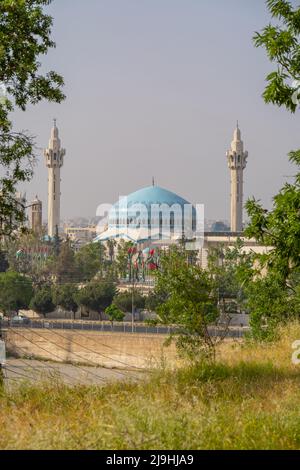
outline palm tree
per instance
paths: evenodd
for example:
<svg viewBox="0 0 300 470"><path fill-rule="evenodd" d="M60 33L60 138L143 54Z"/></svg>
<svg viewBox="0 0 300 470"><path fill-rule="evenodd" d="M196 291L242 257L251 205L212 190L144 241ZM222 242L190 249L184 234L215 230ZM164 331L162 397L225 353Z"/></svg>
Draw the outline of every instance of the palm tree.
<svg viewBox="0 0 300 470"><path fill-rule="evenodd" d="M107 241L108 249L109 253L110 261L112 264L114 259L115 253L115 248L117 244L116 240L112 239Z"/></svg>

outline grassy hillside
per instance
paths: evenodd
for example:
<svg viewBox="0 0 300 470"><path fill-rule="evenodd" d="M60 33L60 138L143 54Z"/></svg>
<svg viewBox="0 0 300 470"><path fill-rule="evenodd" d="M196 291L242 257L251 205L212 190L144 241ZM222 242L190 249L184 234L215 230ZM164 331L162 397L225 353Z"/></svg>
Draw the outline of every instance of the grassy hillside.
<svg viewBox="0 0 300 470"><path fill-rule="evenodd" d="M281 331L281 340L272 345L230 344L222 345L216 365L190 368L176 371L162 371L151 374L151 378L140 383L114 384L103 387L89 386L69 387L53 381L32 386L24 384L10 393L3 391L0 400L0 448L9 449L164 449L300 449L300 367L291 363L292 343L300 337L300 325L294 324Z"/></svg>

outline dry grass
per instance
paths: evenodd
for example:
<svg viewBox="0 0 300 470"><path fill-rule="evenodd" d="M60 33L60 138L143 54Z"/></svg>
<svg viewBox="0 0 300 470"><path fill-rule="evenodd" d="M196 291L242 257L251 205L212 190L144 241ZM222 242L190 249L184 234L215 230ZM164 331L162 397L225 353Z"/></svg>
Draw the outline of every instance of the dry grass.
<svg viewBox="0 0 300 470"><path fill-rule="evenodd" d="M0 401L0 448L7 449L218 449L300 449L300 367L291 363L291 344L300 337L300 324L293 324L281 331L280 340L275 344L264 345L237 343L226 343L220 348L218 362L213 366L201 366L173 371L158 371L148 380L140 383L112 384L104 387L88 386L78 386L70 388L58 382L33 385L25 384L10 393L3 391Z"/></svg>

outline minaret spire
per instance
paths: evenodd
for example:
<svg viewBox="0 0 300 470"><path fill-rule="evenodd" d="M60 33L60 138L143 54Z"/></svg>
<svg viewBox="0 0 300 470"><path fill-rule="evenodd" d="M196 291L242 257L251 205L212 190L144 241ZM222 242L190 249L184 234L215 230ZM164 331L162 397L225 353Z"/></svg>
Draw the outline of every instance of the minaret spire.
<svg viewBox="0 0 300 470"><path fill-rule="evenodd" d="M48 233L49 237L54 237L56 232L56 227L60 227L60 184L61 180L60 175L60 170L64 162L65 150L61 146L61 142L59 138L59 132L56 123L56 119L54 119L54 126L52 129L48 147L44 152L45 159L48 170Z"/></svg>
<svg viewBox="0 0 300 470"><path fill-rule="evenodd" d="M247 164L248 152L244 150L244 144L241 138L241 133L238 121L237 122L237 126L234 132L233 140L231 143L231 148L226 154L231 175L231 232L243 232L243 172Z"/></svg>

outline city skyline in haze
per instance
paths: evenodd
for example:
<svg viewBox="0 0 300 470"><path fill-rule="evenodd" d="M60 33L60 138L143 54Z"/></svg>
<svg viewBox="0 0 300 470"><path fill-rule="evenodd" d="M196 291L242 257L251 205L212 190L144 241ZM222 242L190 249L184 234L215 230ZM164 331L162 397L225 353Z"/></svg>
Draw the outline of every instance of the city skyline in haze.
<svg viewBox="0 0 300 470"><path fill-rule="evenodd" d="M299 147L297 119L286 111L264 103L261 95L265 86L265 76L275 68L268 61L264 50L254 48L252 40L254 32L262 29L270 20L264 0L216 0L212 3L208 0L166 0L162 2L158 0L85 0L55 0L47 10L54 17L53 38L57 45L42 61L44 70L54 69L65 77L66 101L59 105L44 103L15 114L16 128L26 129L35 136L39 153L34 177L31 183L21 186L30 201L37 194L43 202L45 219L47 204L47 173L42 152L47 146L54 117L56 118L63 146L67 151L61 175L62 181L61 215L64 219L79 216L95 216L98 204L116 202L119 197L151 184L153 175L157 184L176 193L193 203L204 203L207 219L230 219L230 177L226 157L238 118L245 147L249 152L248 165L244 175L244 199L254 196L270 209L272 198L294 171L287 158L288 151Z"/></svg>

